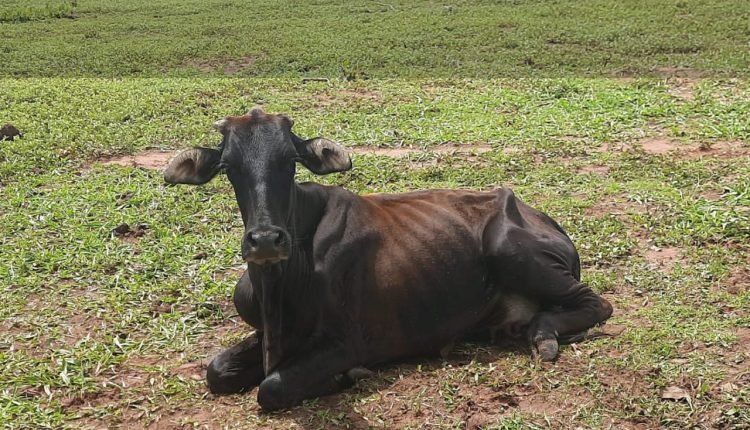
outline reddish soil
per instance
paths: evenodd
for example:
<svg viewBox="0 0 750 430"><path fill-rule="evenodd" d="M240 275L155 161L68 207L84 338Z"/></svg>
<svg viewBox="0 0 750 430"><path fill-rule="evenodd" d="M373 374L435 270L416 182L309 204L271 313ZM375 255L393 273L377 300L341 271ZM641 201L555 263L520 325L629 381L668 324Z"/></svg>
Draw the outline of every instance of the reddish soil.
<svg viewBox="0 0 750 430"><path fill-rule="evenodd" d="M396 158L400 158L412 154L424 152L432 152L438 154L480 154L488 152L492 150L491 145L479 144L477 145L445 145L428 147L424 149L408 148L389 148L367 147L354 147L353 152L356 154L377 155Z"/></svg>
<svg viewBox="0 0 750 430"><path fill-rule="evenodd" d="M147 150L134 155L127 155L109 158L101 161L103 165L116 165L130 167L137 167L147 169L161 169L166 166L168 162L176 153L175 151Z"/></svg>
<svg viewBox="0 0 750 430"><path fill-rule="evenodd" d="M362 89L356 89L354 90L339 90L329 93L320 93L316 95L315 105L319 107L325 107L340 104L344 100L351 102L364 101L371 103L382 99L382 95L380 92Z"/></svg>
<svg viewBox="0 0 750 430"><path fill-rule="evenodd" d="M678 148L677 144L669 139L660 137L655 137L651 138L647 138L643 139L639 142L642 147L647 153L654 154L664 154Z"/></svg>
<svg viewBox="0 0 750 430"><path fill-rule="evenodd" d="M592 165L590 166L583 166L578 169L579 172L585 174L592 174L602 176L606 176L609 172L609 167L596 165Z"/></svg>
<svg viewBox="0 0 750 430"><path fill-rule="evenodd" d="M480 154L488 152L493 149L490 145L484 144L479 144L475 145L444 145L428 147L423 149L415 148L384 148L357 146L349 148L355 154L376 155L397 158L405 157L411 154L415 154L425 152L430 152L438 154L459 155L463 155ZM126 155L104 159L99 161L105 165L114 165L147 169L152 170L159 170L165 168L170 159L176 155L179 151L147 150L133 155ZM514 148L509 148L508 151L513 152Z"/></svg>
<svg viewBox="0 0 750 430"><path fill-rule="evenodd" d="M625 196L620 197L611 197L610 199L599 201L592 206L585 209L584 213L589 216L603 217L604 216L615 216L623 222L629 222L628 215L633 214L642 214L647 213L648 208L642 204L626 200Z"/></svg>
<svg viewBox="0 0 750 430"><path fill-rule="evenodd" d="M658 75L670 78L687 78L692 80L696 80L705 77L706 73L700 70L687 68L675 67L658 67L653 71Z"/></svg>
<svg viewBox="0 0 750 430"><path fill-rule="evenodd" d="M382 98L382 94L380 92L368 90L361 89L359 90L340 90L336 93L347 98L359 99L370 100L377 100Z"/></svg>
<svg viewBox="0 0 750 430"><path fill-rule="evenodd" d="M637 144L647 153L657 155L661 155L670 153L674 153L678 158L691 160L696 159L713 157L714 158L732 158L746 156L750 156L750 146L742 144L742 142L730 141L706 142L702 144L683 144L678 141L662 136L642 138Z"/></svg>
<svg viewBox="0 0 750 430"><path fill-rule="evenodd" d="M700 196L707 200L713 201L717 201L721 199L723 195L723 191L712 189L713 190L708 190L701 192Z"/></svg>
<svg viewBox="0 0 750 430"><path fill-rule="evenodd" d="M697 80L686 78L679 79L675 79L669 91L670 94L678 98L689 102L694 100L695 96L694 89L698 82Z"/></svg>
<svg viewBox="0 0 750 430"><path fill-rule="evenodd" d="M668 272L676 262L680 261L681 257L681 248L672 247L660 248L652 247L645 253L646 260L651 264L662 268Z"/></svg>
<svg viewBox="0 0 750 430"><path fill-rule="evenodd" d="M740 266L736 267L730 274L728 278L721 284L723 290L735 295L750 291L750 260L745 267Z"/></svg>

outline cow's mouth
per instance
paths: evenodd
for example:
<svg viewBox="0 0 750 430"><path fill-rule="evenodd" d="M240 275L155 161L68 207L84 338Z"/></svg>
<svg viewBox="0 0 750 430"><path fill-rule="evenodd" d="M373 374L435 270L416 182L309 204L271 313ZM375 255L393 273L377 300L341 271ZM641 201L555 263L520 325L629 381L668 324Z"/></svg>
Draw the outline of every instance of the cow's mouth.
<svg viewBox="0 0 750 430"><path fill-rule="evenodd" d="M246 262L258 265L266 265L275 264L279 263L288 259L288 255L282 255L274 257L268 257L262 258L250 257L246 258Z"/></svg>

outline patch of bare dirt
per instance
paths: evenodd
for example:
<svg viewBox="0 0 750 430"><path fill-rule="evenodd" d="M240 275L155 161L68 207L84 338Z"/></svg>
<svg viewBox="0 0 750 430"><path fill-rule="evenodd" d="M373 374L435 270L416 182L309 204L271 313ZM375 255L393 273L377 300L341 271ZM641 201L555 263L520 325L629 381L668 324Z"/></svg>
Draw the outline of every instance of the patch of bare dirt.
<svg viewBox="0 0 750 430"><path fill-rule="evenodd" d="M612 70L614 71L609 72L609 75L614 78L627 82L635 80L636 73L631 70L625 69Z"/></svg>
<svg viewBox="0 0 750 430"><path fill-rule="evenodd" d="M79 341L87 337L94 337L98 336L100 332L104 331L106 324L103 320L94 316L80 313L72 315L64 326L63 342L65 346L69 347L74 345Z"/></svg>
<svg viewBox="0 0 750 430"><path fill-rule="evenodd" d="M588 166L583 166L578 169L579 173L588 174L592 174L602 176L606 176L609 172L609 167L605 166L595 165Z"/></svg>
<svg viewBox="0 0 750 430"><path fill-rule="evenodd" d="M243 264L237 266L231 267L225 270L216 272L213 275L213 279L219 281L223 281L227 280L234 281L238 281L246 269L246 266Z"/></svg>
<svg viewBox="0 0 750 430"><path fill-rule="evenodd" d="M614 216L623 222L627 222L629 215L636 214L644 214L648 212L648 208L641 204L627 200L623 197L613 197L613 198L597 202L592 206L584 210L584 214L588 216L598 217L607 216Z"/></svg>
<svg viewBox="0 0 750 430"><path fill-rule="evenodd" d="M684 158L690 159L694 159L706 157L711 157L725 159L744 157L750 156L750 146L745 145L741 142L737 141L721 141L717 142L708 142L692 147L691 149Z"/></svg>
<svg viewBox="0 0 750 430"><path fill-rule="evenodd" d="M102 164L107 165L116 165L128 167L137 167L152 170L156 170L164 168L172 157L178 153L175 151L148 150L132 155L125 155L101 160Z"/></svg>
<svg viewBox="0 0 750 430"><path fill-rule="evenodd" d="M654 73L660 76L671 78L686 78L694 80L702 78L706 76L706 73L703 71L695 69L678 67L658 67L654 69Z"/></svg>
<svg viewBox="0 0 750 430"><path fill-rule="evenodd" d="M706 200L713 201L720 201L723 195L723 191L719 191L714 189L709 189L711 190L706 190L700 193L700 196Z"/></svg>
<svg viewBox="0 0 750 430"><path fill-rule="evenodd" d="M645 152L652 154L664 154L674 150L680 147L678 143L668 138L662 137L651 137L643 139L639 142Z"/></svg>
<svg viewBox="0 0 750 430"><path fill-rule="evenodd" d="M252 69L257 59L253 56L243 56L245 57L233 58L218 58L203 60L189 60L186 64L187 66L191 66L204 73L213 73L217 71L221 71L226 75L232 75L248 71Z"/></svg>
<svg viewBox="0 0 750 430"><path fill-rule="evenodd" d="M314 106L319 107L325 107L330 106L336 104L336 97L326 93L316 94L315 99Z"/></svg>
<svg viewBox="0 0 750 430"><path fill-rule="evenodd" d="M698 81L694 79L684 78L679 78L674 80L673 84L670 88L668 92L675 97L687 101L691 101L695 99L694 89L698 82Z"/></svg>
<svg viewBox="0 0 750 430"><path fill-rule="evenodd" d="M350 147L354 154L377 155L396 158L401 158L413 154L428 152L450 155L467 155L487 153L493 149L489 144L457 144L455 145L443 145L428 147L423 149L407 147L393 148L368 147L360 146ZM108 158L100 161L105 165L115 165L141 168L151 170L160 170L166 167L167 163L180 151L147 150L136 154ZM517 148L507 148L502 151L509 153L517 152Z"/></svg>
<svg viewBox="0 0 750 430"><path fill-rule="evenodd" d="M741 327L736 329L735 333L737 337L737 343L740 345L750 345L750 328L745 327ZM750 362L745 363L750 367Z"/></svg>
<svg viewBox="0 0 750 430"><path fill-rule="evenodd" d="M725 281L721 283L721 289L735 295L744 293L750 290L750 261L748 265L743 267L736 267L731 271L729 276Z"/></svg>
<svg viewBox="0 0 750 430"><path fill-rule="evenodd" d="M350 90L339 90L337 93L347 98L359 99L368 100L377 100L382 98L382 94L377 91L373 91L364 89Z"/></svg>
<svg viewBox="0 0 750 430"><path fill-rule="evenodd" d="M345 89L332 92L319 93L315 97L315 105L321 107L325 107L334 105L343 100L352 101L374 102L382 99L382 93L375 91L364 89Z"/></svg>
<svg viewBox="0 0 750 430"><path fill-rule="evenodd" d="M682 258L681 249L676 247L668 247L664 248L652 247L646 251L645 256L646 260L651 264L662 268L669 271L675 263L679 262Z"/></svg>
<svg viewBox="0 0 750 430"><path fill-rule="evenodd" d="M412 154L426 152L431 152L439 154L457 155L460 154L480 154L488 152L492 150L492 146L485 144L479 144L475 145L443 145L430 147L423 149L399 147L401 148L358 147L353 147L354 154L376 155L397 158L405 157Z"/></svg>
<svg viewBox="0 0 750 430"><path fill-rule="evenodd" d="M207 367L207 363L203 362L189 362L170 369L173 374L177 375L197 381L202 381L206 372Z"/></svg>
<svg viewBox="0 0 750 430"><path fill-rule="evenodd" d="M475 428L494 422L506 412L518 405L517 399L503 390L480 384L476 385L466 381L449 381L448 376L451 366L427 372L409 372L389 371L388 373L397 378L390 386L369 387L376 389L368 396L368 402L363 402L358 411L365 416L376 416L388 423L391 428L419 427L424 425Z"/></svg>
<svg viewBox="0 0 750 430"><path fill-rule="evenodd" d="M147 224L139 224L132 228L128 223L123 223L111 230L112 235L121 239L126 240L133 240L141 237L145 235L149 228Z"/></svg>
<svg viewBox="0 0 750 430"><path fill-rule="evenodd" d="M669 153L675 153L678 158L688 160L700 159L709 157L725 159L750 156L750 146L746 146L742 142L736 141L703 142L696 144L683 144L677 141L664 136L655 136L641 139L638 143L646 153L657 155L661 155Z"/></svg>

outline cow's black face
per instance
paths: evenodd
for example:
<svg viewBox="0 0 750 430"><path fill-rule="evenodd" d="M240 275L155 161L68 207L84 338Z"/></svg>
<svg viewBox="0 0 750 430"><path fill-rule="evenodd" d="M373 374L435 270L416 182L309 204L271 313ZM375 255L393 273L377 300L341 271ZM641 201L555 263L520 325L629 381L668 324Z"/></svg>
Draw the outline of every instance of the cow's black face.
<svg viewBox="0 0 750 430"><path fill-rule="evenodd" d="M218 149L196 148L183 152L173 159L165 171L165 180L171 183L202 184L207 182L223 169L231 182L242 214L245 230L242 242L242 256L247 262L260 265L277 263L288 258L292 240L291 233L294 210L294 184L295 163L300 162L314 173L323 174L351 169L351 161L348 152L335 143L323 138L302 140L291 132L292 123L286 116L266 114L259 108L255 108L246 115L238 117L228 117L215 123L215 128L223 134L223 140Z"/></svg>

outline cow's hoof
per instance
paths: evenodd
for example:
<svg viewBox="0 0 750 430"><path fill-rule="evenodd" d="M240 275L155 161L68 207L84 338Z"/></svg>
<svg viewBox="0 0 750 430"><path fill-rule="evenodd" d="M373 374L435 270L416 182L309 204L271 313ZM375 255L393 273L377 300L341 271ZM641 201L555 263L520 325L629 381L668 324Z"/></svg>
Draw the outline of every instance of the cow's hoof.
<svg viewBox="0 0 750 430"><path fill-rule="evenodd" d="M257 399L258 403L264 411L273 411L286 408L291 406L285 398L283 383L278 372L274 372L263 380L259 387Z"/></svg>
<svg viewBox="0 0 750 430"><path fill-rule="evenodd" d="M532 349L534 352L535 356L544 361L553 361L558 355L559 350L559 346L557 340L553 338L554 339L542 339L535 342Z"/></svg>

